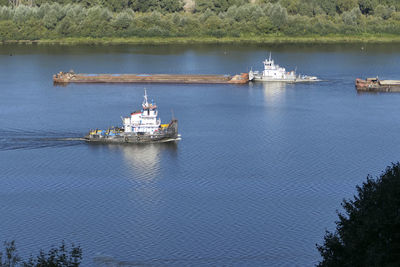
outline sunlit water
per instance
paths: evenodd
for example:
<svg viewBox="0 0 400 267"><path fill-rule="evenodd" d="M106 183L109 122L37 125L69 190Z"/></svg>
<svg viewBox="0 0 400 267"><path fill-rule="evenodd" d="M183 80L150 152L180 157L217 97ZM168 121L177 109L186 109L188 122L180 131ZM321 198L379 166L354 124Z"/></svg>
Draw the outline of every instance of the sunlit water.
<svg viewBox="0 0 400 267"><path fill-rule="evenodd" d="M387 165L400 159L400 94L358 94L354 88L354 78L378 75L382 78L400 79L400 47L392 45L310 46L141 46L10 46L0 46L0 241L16 240L19 253L24 257L65 241L81 245L84 255L83 266L137 265L176 266L312 266L320 259L314 244L322 242L325 229L333 230L341 200L352 196L367 174L378 175ZM54 87L50 78L56 71L73 69L85 73L197 73L234 74L262 68L261 62L270 50L278 64L305 74L318 76L325 81L312 84L186 85L136 84L69 85L65 87ZM147 145L89 145L79 139L91 128L102 128L120 124L120 117L128 114L140 106L144 87L157 103L163 120L168 121L173 114L178 120L182 140L176 143Z"/></svg>

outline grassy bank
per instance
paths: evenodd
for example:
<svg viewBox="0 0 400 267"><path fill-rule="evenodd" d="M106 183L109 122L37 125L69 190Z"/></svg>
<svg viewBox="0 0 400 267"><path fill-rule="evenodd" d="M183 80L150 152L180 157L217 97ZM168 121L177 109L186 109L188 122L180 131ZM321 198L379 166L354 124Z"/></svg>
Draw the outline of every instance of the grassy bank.
<svg viewBox="0 0 400 267"><path fill-rule="evenodd" d="M225 37L221 38L211 37L167 37L163 38L159 37L151 37L111 38L70 38L54 39L32 40L10 40L1 42L1 44L59 44L66 45L89 44L101 44L105 45L118 44L149 44L153 45L162 44L334 44L357 43L400 43L400 35L370 35L348 36L342 35L320 36L299 36L295 37L285 36L278 36L249 37L241 37L237 38L233 37Z"/></svg>

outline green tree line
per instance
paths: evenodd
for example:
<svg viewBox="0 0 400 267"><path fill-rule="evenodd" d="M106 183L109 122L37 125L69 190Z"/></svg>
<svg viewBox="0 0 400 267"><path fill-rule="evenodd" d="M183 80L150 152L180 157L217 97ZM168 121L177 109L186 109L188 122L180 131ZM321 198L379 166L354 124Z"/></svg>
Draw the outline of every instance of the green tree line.
<svg viewBox="0 0 400 267"><path fill-rule="evenodd" d="M141 12L155 11L174 12L180 11L186 8L193 12L203 12L208 9L214 12L218 13L227 11L232 6L239 6L251 3L260 5L270 3L278 3L283 7L287 9L290 14L297 14L310 16L323 13L330 15L339 14L350 11L354 8L359 8L363 14L374 14L375 11L381 12L383 8L393 8L399 10L400 6L400 1L396 0L0 0L0 5L16 6L20 5L39 6L46 3L58 3L62 5L73 4L80 4L85 7L101 6L109 8L112 12L121 11L127 8Z"/></svg>
<svg viewBox="0 0 400 267"><path fill-rule="evenodd" d="M95 38L110 37L255 37L274 35L292 36L341 34L348 35L371 34L400 34L400 1L396 0L252 0L199 0L195 1L165 0L58 0L54 1L44 0L0 0L0 40L24 40L55 39L69 37L90 37Z"/></svg>

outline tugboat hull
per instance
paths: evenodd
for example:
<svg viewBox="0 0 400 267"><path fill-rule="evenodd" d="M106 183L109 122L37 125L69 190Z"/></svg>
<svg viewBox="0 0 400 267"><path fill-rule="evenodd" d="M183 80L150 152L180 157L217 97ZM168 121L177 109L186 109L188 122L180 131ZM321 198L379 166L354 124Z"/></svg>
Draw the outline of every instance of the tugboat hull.
<svg viewBox="0 0 400 267"><path fill-rule="evenodd" d="M168 128L161 130L157 133L152 134L132 133L121 133L117 135L97 134L90 134L84 137L85 141L89 142L104 143L120 143L118 144L125 143L135 144L146 143L155 143L170 142L179 140L178 128L178 124L177 120L172 120L168 127Z"/></svg>

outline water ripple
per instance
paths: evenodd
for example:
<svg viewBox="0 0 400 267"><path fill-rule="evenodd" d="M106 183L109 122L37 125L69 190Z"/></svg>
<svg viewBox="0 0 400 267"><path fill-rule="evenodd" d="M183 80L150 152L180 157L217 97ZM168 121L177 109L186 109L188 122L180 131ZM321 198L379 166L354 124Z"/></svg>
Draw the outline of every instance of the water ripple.
<svg viewBox="0 0 400 267"><path fill-rule="evenodd" d="M15 150L24 150L45 148L54 147L65 147L72 146L81 145L83 140L80 135L76 133L72 133L64 132L63 133L57 132L33 131L33 130L26 131L19 129L9 129L7 130L0 130L0 151Z"/></svg>

